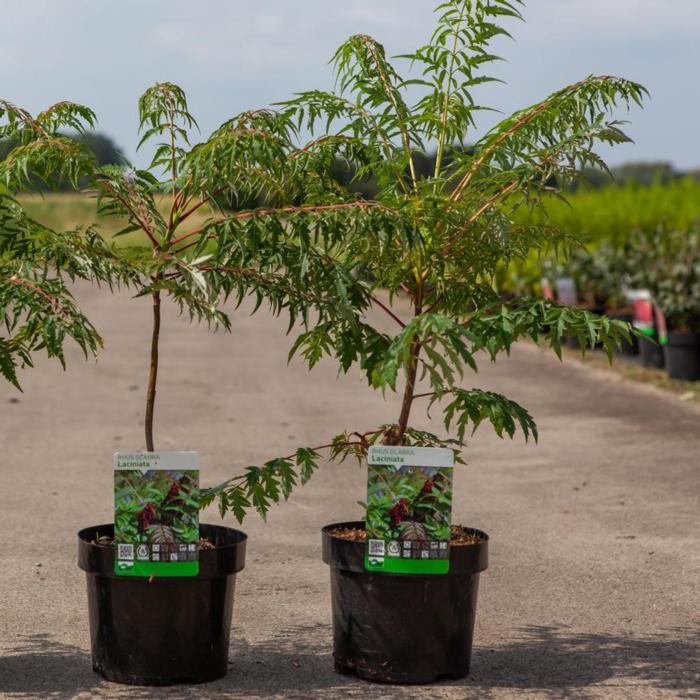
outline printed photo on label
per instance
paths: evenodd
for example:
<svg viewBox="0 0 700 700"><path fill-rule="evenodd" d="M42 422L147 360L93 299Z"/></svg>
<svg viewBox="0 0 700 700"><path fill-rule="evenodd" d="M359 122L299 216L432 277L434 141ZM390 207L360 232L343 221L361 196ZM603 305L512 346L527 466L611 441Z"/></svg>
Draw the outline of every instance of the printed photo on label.
<svg viewBox="0 0 700 700"><path fill-rule="evenodd" d="M128 562L132 566L126 567L115 565L115 574L130 576L194 576L198 573L199 513L199 473L198 469L164 468L171 464L178 466L197 464L197 453L117 453L114 458L114 476L115 522L114 539L117 550L117 563ZM142 468L156 463L159 468ZM138 468L124 468L133 465Z"/></svg>
<svg viewBox="0 0 700 700"><path fill-rule="evenodd" d="M370 570L399 573L446 573L449 569L449 543L451 536L452 489L453 466L423 466L375 463L368 466L368 479L366 529L367 533L366 567ZM452 454L439 453L431 456L428 448L422 448L420 454L429 462L451 463ZM395 453L383 449L374 455L376 462ZM391 448L403 458L407 453L407 448Z"/></svg>

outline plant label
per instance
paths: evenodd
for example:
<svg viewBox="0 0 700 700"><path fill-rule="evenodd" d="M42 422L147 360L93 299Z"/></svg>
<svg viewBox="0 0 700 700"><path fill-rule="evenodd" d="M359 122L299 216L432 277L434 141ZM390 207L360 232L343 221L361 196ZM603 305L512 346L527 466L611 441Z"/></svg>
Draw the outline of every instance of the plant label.
<svg viewBox="0 0 700 700"><path fill-rule="evenodd" d="M449 572L449 557L451 533L452 491L454 452L446 448L371 446L368 455L368 471L365 569L374 572L413 574L445 574Z"/></svg>
<svg viewBox="0 0 700 700"><path fill-rule="evenodd" d="M198 454L194 452L146 452L142 453L115 453L114 459L115 529L114 533L115 559L115 575L131 577L193 577L199 573L199 514L198 489L199 485Z"/></svg>

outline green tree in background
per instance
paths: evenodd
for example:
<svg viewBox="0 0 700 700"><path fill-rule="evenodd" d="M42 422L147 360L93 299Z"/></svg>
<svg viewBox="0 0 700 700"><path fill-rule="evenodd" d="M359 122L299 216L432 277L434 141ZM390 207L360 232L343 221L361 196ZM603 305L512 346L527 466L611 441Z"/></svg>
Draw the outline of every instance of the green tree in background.
<svg viewBox="0 0 700 700"><path fill-rule="evenodd" d="M100 166L112 165L119 166L126 166L127 160L122 152L110 137L92 130L83 130L68 134L58 134L76 142L83 149L94 156L95 162ZM47 181L37 178L33 179L26 185L36 191L69 191L84 188L89 182L84 179L80 179L74 184L69 181L64 180L60 182L50 176ZM0 139L0 161L4 160L19 144L15 138Z"/></svg>

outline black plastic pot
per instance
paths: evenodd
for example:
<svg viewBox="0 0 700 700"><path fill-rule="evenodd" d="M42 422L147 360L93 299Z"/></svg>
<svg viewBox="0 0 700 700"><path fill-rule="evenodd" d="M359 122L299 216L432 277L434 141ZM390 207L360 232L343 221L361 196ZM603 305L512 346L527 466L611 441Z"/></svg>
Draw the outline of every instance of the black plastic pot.
<svg viewBox="0 0 700 700"><path fill-rule="evenodd" d="M247 536L243 532L219 526L200 525L200 534L216 545L214 550L200 550L200 571L198 577L141 579L114 576L114 548L90 543L97 535L113 536L112 524L86 528L78 533L78 566L86 572L93 669L107 680L136 685L166 685L213 681L227 673L230 632L236 573L244 568Z"/></svg>
<svg viewBox="0 0 700 700"><path fill-rule="evenodd" d="M410 575L367 572L364 567L365 544L330 536L335 528L364 528L362 521L327 525L322 532L322 560L330 565L335 669L341 673L353 673L365 680L388 683L430 683L444 677L455 679L462 678L469 673L478 588L479 574L488 566L488 535L474 530L483 540L473 545L451 547L449 575Z"/></svg>
<svg viewBox="0 0 700 700"><path fill-rule="evenodd" d="M692 381L700 379L700 334L691 333L668 332L668 343L664 347L668 375L672 378Z"/></svg>
<svg viewBox="0 0 700 700"><path fill-rule="evenodd" d="M657 342L656 338L652 338L644 336L638 339L639 344L640 356L643 366L661 369L665 366L664 350L662 346Z"/></svg>

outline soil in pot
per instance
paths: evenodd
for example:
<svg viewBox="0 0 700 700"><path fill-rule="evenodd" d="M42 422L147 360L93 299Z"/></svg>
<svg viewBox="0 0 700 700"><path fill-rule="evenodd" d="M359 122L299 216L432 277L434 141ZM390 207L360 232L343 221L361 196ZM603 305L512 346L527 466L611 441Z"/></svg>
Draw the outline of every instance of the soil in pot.
<svg viewBox="0 0 700 700"><path fill-rule="evenodd" d="M664 350L667 370L670 378L691 381L700 380L700 333L675 332L671 331L668 335L668 343L664 346Z"/></svg>
<svg viewBox="0 0 700 700"><path fill-rule="evenodd" d="M200 571L198 577L144 579L117 577L114 572L114 547L107 543L113 535L113 524L86 528L78 533L78 565L86 572L93 669L109 681L139 685L165 685L208 682L224 676L228 669L228 653L236 574L244 568L247 536L243 532L219 526L200 525L200 535L214 547L199 549Z"/></svg>
<svg viewBox="0 0 700 700"><path fill-rule="evenodd" d="M418 575L371 573L364 568L365 543L363 522L331 524L322 530L323 560L330 565L334 640L334 661L336 672L355 674L365 680L388 683L431 683L441 678L461 678L469 674L479 575L488 566L488 535L477 530L458 528L452 533L458 535L450 550L450 572L446 575Z"/></svg>

